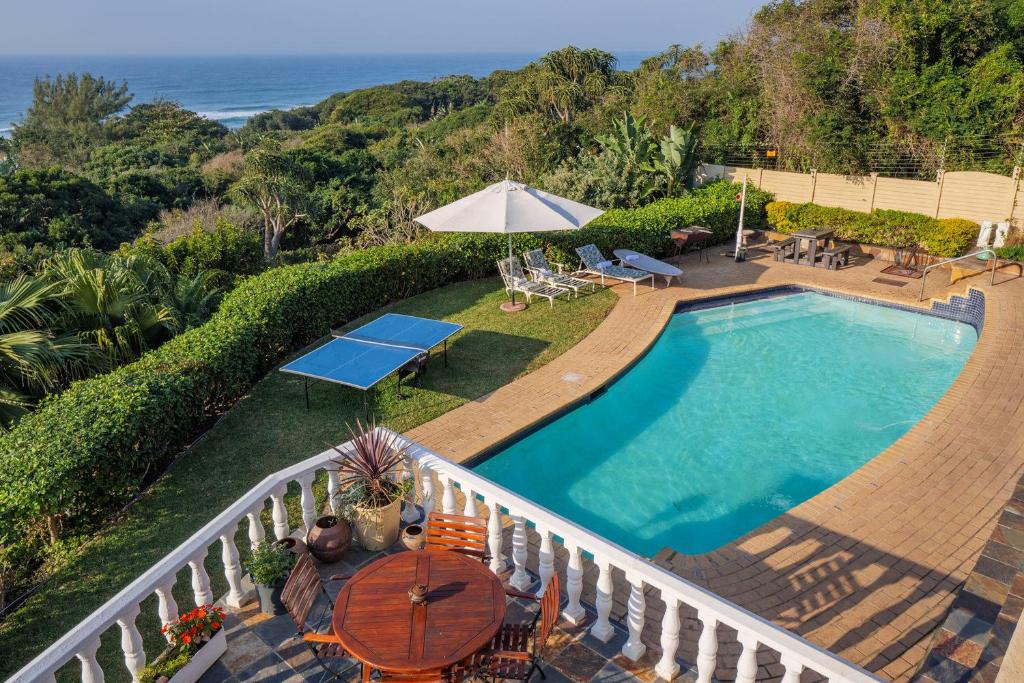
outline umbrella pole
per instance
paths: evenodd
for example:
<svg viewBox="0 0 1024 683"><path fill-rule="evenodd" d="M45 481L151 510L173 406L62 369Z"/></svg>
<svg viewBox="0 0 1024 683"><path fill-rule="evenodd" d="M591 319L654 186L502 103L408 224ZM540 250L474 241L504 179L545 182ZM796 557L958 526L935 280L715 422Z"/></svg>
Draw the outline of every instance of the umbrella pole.
<svg viewBox="0 0 1024 683"><path fill-rule="evenodd" d="M506 312L515 312L524 310L526 306L524 303L517 303L515 297L515 291L514 286L511 289L511 303L507 302L501 305L501 309ZM511 267L513 256L511 232L508 235L508 253L509 273L511 278Z"/></svg>

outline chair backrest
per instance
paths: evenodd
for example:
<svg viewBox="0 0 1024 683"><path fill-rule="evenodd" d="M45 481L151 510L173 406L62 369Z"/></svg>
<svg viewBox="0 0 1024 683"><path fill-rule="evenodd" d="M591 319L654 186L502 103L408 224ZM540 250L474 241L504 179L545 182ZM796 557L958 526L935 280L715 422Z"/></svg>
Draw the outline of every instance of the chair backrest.
<svg viewBox="0 0 1024 683"><path fill-rule="evenodd" d="M551 269L547 261L542 249L534 249L524 253L524 258L528 267L538 270L543 270L550 271Z"/></svg>
<svg viewBox="0 0 1024 683"><path fill-rule="evenodd" d="M595 244L590 244L576 248L576 251L585 265L589 268L596 268L597 264L606 260Z"/></svg>
<svg viewBox="0 0 1024 683"><path fill-rule="evenodd" d="M399 673L387 672L382 670L380 672L380 681L384 682L403 683L442 683L451 679L445 671L426 672L416 673Z"/></svg>
<svg viewBox="0 0 1024 683"><path fill-rule="evenodd" d="M324 591L319 574L313 562L308 554L302 553L299 557L286 582L281 597L282 601L289 615L300 633L305 631L307 619L310 611L318 596Z"/></svg>
<svg viewBox="0 0 1024 683"><path fill-rule="evenodd" d="M540 601L540 619L536 633L537 638L535 642L535 648L543 648L559 618L561 598L560 593L559 577L557 572L552 574Z"/></svg>
<svg viewBox="0 0 1024 683"><path fill-rule="evenodd" d="M486 521L481 518L468 516L430 512L427 518L425 547L431 549L450 550L480 558L486 557L487 532Z"/></svg>

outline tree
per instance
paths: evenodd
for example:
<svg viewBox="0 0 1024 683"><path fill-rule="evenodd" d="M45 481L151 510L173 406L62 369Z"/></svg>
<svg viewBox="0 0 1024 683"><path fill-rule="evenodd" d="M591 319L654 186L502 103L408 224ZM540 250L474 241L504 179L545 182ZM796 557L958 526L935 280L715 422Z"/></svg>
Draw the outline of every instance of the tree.
<svg viewBox="0 0 1024 683"><path fill-rule="evenodd" d="M647 129L645 117L634 117L630 112L625 112L622 118L613 122L613 130L611 134L597 137L598 142L609 156L614 160L617 173L621 176L626 187L635 188L635 195L630 197L626 204L632 206L648 198L658 189L650 176L653 161L657 152L658 144Z"/></svg>
<svg viewBox="0 0 1024 683"><path fill-rule="evenodd" d="M80 373L89 362L90 350L73 334L54 334L51 330L57 317L57 287L50 283L23 276L0 284L0 428L7 429L22 415L30 410L38 396L56 388L65 380Z"/></svg>
<svg viewBox="0 0 1024 683"><path fill-rule="evenodd" d="M265 257L269 262L275 259L280 247L281 240L287 229L306 216L302 209L305 203L308 186L305 169L275 144L269 142L245 156L244 169L241 177L232 187L231 192L239 201L256 209L263 219Z"/></svg>
<svg viewBox="0 0 1024 683"><path fill-rule="evenodd" d="M647 168L652 171L660 173L666 178L666 196L672 197L680 187L687 190L691 188L692 179L697 163L697 158L695 152L696 138L693 132L694 126L692 122L685 128L670 127L669 134L661 140L660 147L661 158L654 157Z"/></svg>
<svg viewBox="0 0 1024 683"><path fill-rule="evenodd" d="M33 88L33 101L22 123L15 124L12 136L12 146L20 162L26 165L41 167L56 163L76 167L86 160L89 149L104 137L104 125L111 117L124 109L132 99L125 82L119 84L87 73L80 75L71 73L66 75L58 74L54 80L48 77L36 79Z"/></svg>

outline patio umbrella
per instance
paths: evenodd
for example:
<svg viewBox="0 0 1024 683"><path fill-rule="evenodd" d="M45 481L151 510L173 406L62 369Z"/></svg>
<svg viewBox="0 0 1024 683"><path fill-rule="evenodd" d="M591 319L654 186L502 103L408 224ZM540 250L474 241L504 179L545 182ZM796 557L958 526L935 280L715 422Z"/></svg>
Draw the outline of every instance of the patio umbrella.
<svg viewBox="0 0 1024 683"><path fill-rule="evenodd" d="M553 231L578 229L601 215L604 211L506 179L468 196L416 218L416 221L433 231L500 233L508 234L509 259L512 258L512 233ZM502 306L506 310L520 310L515 301L515 293L513 290L511 306Z"/></svg>

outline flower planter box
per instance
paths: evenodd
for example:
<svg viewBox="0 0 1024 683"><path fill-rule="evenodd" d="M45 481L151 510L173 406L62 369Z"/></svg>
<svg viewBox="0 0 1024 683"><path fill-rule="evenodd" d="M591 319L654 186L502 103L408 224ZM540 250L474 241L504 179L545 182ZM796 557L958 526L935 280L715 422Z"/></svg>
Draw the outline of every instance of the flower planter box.
<svg viewBox="0 0 1024 683"><path fill-rule="evenodd" d="M169 679L169 683L194 683L226 652L226 634L223 627L201 648L197 651L184 667L177 672Z"/></svg>

